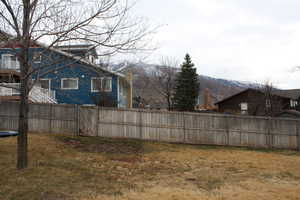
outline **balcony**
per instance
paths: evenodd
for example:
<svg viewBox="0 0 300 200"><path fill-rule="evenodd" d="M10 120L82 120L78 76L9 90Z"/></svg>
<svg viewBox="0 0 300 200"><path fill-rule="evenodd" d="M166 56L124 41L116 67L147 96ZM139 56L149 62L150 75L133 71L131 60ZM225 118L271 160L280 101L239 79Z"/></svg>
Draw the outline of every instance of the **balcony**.
<svg viewBox="0 0 300 200"><path fill-rule="evenodd" d="M15 56L8 54L3 54L0 60L0 70L9 70L20 71L20 66L19 62L16 57L17 56Z"/></svg>
<svg viewBox="0 0 300 200"><path fill-rule="evenodd" d="M32 102L49 103L57 103L56 100L56 96L55 91L47 89L42 88L37 86L34 86L31 90L29 94L29 98ZM0 83L0 97L17 96L21 95L20 94L20 83Z"/></svg>
<svg viewBox="0 0 300 200"><path fill-rule="evenodd" d="M19 96L20 94L20 84L18 83L1 83L0 86L0 96Z"/></svg>

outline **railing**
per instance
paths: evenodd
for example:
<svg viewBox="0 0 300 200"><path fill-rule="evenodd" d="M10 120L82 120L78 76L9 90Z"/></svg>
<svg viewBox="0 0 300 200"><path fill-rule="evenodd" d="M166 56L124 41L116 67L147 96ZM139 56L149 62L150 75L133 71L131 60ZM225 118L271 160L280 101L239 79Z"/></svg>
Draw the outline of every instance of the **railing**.
<svg viewBox="0 0 300 200"><path fill-rule="evenodd" d="M30 92L30 94L29 95L32 100L32 101L36 102L49 103L57 103L56 100L55 96L55 91L50 90L46 89L36 86L34 86Z"/></svg>
<svg viewBox="0 0 300 200"><path fill-rule="evenodd" d="M20 67L19 62L15 61L10 61L10 63L2 63L2 61L0 58L0 69L5 70L13 70L20 71Z"/></svg>
<svg viewBox="0 0 300 200"><path fill-rule="evenodd" d="M18 83L1 83L0 86L0 96L16 96L20 94L20 84Z"/></svg>
<svg viewBox="0 0 300 200"><path fill-rule="evenodd" d="M47 103L56 103L56 95L55 91L46 89L36 86L34 86L31 90L29 94L29 98L34 102ZM20 95L20 83L0 83L0 96L16 96Z"/></svg>

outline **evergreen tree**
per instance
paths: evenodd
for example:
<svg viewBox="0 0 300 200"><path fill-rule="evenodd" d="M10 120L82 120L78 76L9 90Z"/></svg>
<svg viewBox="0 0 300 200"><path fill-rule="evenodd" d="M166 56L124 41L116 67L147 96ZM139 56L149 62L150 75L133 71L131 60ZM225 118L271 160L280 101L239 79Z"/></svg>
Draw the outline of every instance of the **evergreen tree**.
<svg viewBox="0 0 300 200"><path fill-rule="evenodd" d="M175 92L173 100L175 110L184 111L193 111L195 106L196 106L197 100L199 93L199 83L198 76L196 72L196 70L189 54L186 54L185 59L185 60L181 66L181 70L177 75L175 82Z"/></svg>

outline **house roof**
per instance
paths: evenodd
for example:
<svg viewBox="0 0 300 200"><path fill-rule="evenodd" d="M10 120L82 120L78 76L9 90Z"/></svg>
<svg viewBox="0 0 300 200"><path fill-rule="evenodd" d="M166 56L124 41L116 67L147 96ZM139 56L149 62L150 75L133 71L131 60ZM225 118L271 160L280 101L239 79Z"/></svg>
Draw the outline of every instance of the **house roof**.
<svg viewBox="0 0 300 200"><path fill-rule="evenodd" d="M61 50L54 47L50 47L49 49L48 45L38 42L35 43L40 46L48 49L63 55L67 57L71 58L75 60L83 63L90 66L91 67L97 70L101 70L108 73L124 78L126 77L124 76L126 75L111 71L93 63L87 60L86 59L79 56L76 56L72 54Z"/></svg>
<svg viewBox="0 0 300 200"><path fill-rule="evenodd" d="M65 51L82 51L89 52L89 51L93 53L93 55L97 57L96 46L91 44L76 44L74 45L65 45L55 46L55 48Z"/></svg>
<svg viewBox="0 0 300 200"><path fill-rule="evenodd" d="M276 95L292 99L296 99L295 100L299 98L300 96L300 89L293 89L289 90L275 90L273 93Z"/></svg>
<svg viewBox="0 0 300 200"><path fill-rule="evenodd" d="M90 44L75 44L73 45L62 45L56 46L56 48L63 49L90 49L95 47L94 45Z"/></svg>
<svg viewBox="0 0 300 200"><path fill-rule="evenodd" d="M249 90L251 90L251 88L248 88L246 89L236 93L221 100L215 103L215 105L217 105L224 102L225 101L229 100L230 99L243 93Z"/></svg>
<svg viewBox="0 0 300 200"><path fill-rule="evenodd" d="M274 95L284 98L296 100L300 97L300 89L282 90L275 89L272 93ZM225 98L220 101L216 102L215 105L222 103L241 94L250 90L263 93L263 91L258 89L248 88L235 94L231 96Z"/></svg>
<svg viewBox="0 0 300 200"><path fill-rule="evenodd" d="M48 45L41 42L35 41L34 44L43 48L48 49L70 58L87 65L92 69L97 71L100 70L107 73L114 75L115 75L124 79L126 79L126 76L123 74L117 72L111 71L93 63L89 61L82 57L78 56L72 54L62 50L58 48L53 47L49 47ZM4 45L11 41L0 41L0 44ZM4 32L0 30L1 33L5 33ZM1 49L1 45L0 47Z"/></svg>

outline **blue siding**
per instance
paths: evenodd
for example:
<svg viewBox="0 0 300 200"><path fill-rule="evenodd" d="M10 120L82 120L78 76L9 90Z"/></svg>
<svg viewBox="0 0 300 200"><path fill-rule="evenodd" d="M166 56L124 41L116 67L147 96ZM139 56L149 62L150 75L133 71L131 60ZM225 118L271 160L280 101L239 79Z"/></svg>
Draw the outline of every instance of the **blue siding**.
<svg viewBox="0 0 300 200"><path fill-rule="evenodd" d="M99 93L91 92L91 78L96 77L112 77L112 91L106 93L111 99L113 101L117 103L118 99L118 76L103 71L102 73L97 72L90 66L75 60L71 58L53 51L45 51L41 48L32 48L30 52L43 52L42 61L41 63L33 63L34 68L39 68L37 67L42 66L49 65L38 72L41 79L42 78L46 78L51 79L51 89L56 92L56 96L58 103L65 104L95 104L95 98L101 98ZM61 89L61 78L78 78L79 82L79 88L75 90L71 90ZM0 55L9 53L13 52L9 49L0 49ZM36 79L37 74L32 75L32 79Z"/></svg>

